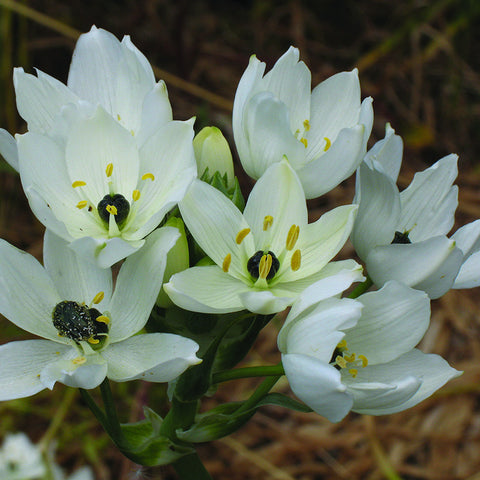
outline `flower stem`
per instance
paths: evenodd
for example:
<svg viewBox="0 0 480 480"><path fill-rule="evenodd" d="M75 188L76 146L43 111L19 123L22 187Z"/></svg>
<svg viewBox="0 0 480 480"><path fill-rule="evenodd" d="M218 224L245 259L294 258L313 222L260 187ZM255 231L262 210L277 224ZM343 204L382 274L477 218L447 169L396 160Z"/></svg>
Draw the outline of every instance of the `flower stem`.
<svg viewBox="0 0 480 480"><path fill-rule="evenodd" d="M276 376L269 376L260 384L252 395L239 409L235 411L235 415L238 415L240 413L245 412L256 406L260 400L262 400L269 392L276 382L280 379L282 375L278 375Z"/></svg>
<svg viewBox="0 0 480 480"><path fill-rule="evenodd" d="M244 378L259 377L280 376L285 374L283 367L280 363L279 365L269 366L247 367L229 370L221 371L213 374L212 379L212 383L216 384L232 380Z"/></svg>
<svg viewBox="0 0 480 480"><path fill-rule="evenodd" d="M197 453L194 453L183 457L172 464L176 472L181 480L212 480L212 478L204 466Z"/></svg>
<svg viewBox="0 0 480 480"><path fill-rule="evenodd" d="M367 291L373 284L373 282L367 273L366 279L364 282L356 286L355 288L348 297L349 298L354 299L358 297Z"/></svg>

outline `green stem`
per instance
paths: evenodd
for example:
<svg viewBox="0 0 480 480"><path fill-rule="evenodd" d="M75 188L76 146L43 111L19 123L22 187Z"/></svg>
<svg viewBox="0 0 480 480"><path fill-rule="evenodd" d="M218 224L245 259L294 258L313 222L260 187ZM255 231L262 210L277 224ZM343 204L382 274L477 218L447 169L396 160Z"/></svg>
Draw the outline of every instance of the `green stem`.
<svg viewBox="0 0 480 480"><path fill-rule="evenodd" d="M79 390L82 398L90 409L99 422L108 433L109 430L109 423L104 413L98 406L87 390L80 388Z"/></svg>
<svg viewBox="0 0 480 480"><path fill-rule="evenodd" d="M176 472L181 480L212 480L212 478L204 466L197 454L198 453L194 453L183 457L172 464Z"/></svg>
<svg viewBox="0 0 480 480"><path fill-rule="evenodd" d="M239 409L235 411L235 415L238 415L240 413L245 412L256 406L260 400L262 400L269 392L276 382L280 379L282 375L272 376L266 378L259 386L252 395Z"/></svg>
<svg viewBox="0 0 480 480"><path fill-rule="evenodd" d="M348 297L349 298L354 299L358 297L367 291L373 284L373 282L367 273L367 275L366 280L362 283L356 286L356 287L351 293Z"/></svg>
<svg viewBox="0 0 480 480"><path fill-rule="evenodd" d="M212 383L216 384L232 380L254 377L259 377L280 376L285 374L283 367L280 363L279 365L269 366L248 367L240 368L229 370L221 371L213 374L212 379Z"/></svg>

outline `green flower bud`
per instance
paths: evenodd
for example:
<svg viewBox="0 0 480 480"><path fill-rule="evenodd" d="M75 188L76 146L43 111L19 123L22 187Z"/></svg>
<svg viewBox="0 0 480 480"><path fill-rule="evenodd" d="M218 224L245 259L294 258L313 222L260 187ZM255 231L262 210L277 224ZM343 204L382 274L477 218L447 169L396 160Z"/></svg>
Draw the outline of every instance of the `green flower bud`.
<svg viewBox="0 0 480 480"><path fill-rule="evenodd" d="M189 250L183 221L179 218L171 216L168 220L165 225L175 227L179 230L180 236L175 244L167 255L167 262L163 279L163 284L167 283L172 275L189 268ZM165 292L162 287L155 303L160 307L167 308L173 305L173 303Z"/></svg>
<svg viewBox="0 0 480 480"><path fill-rule="evenodd" d="M215 172L219 172L221 177L226 177L226 186L229 190L234 187L234 173L232 155L228 144L225 138L219 129L215 127L205 127L196 135L193 141L193 145L200 179L208 168L208 176L213 177Z"/></svg>

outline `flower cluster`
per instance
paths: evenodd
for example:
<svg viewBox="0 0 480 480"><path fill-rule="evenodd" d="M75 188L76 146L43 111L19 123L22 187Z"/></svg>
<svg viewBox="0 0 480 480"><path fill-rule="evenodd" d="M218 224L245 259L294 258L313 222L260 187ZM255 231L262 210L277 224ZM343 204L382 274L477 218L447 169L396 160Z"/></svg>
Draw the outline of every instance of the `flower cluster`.
<svg viewBox="0 0 480 480"><path fill-rule="evenodd" d="M0 401L32 395L59 382L86 390L105 385L108 379L119 382L137 379L170 383L171 416L165 421L146 408L146 426L117 426L106 403L105 415L93 403L89 404L121 450L139 464L168 463L190 453L191 443L221 436L241 426L269 395L254 396L241 405L228 405L210 414L196 414L198 400L245 357L259 333L277 313L290 309L277 338L283 364L277 373L285 374L294 393L309 407L335 423L352 411L376 415L392 413L414 406L460 373L440 357L416 349L430 323L430 302L450 289L480 286L480 220L464 226L449 238L457 202L457 156L451 154L415 176L410 186L400 193L396 183L402 159L402 140L387 124L385 138L366 151L373 123L372 98L361 99L358 71L338 73L311 90L311 73L292 46L266 75L265 65L253 55L237 88L232 118L235 146L244 171L257 182L245 202L235 175L230 147L217 127L204 128L194 139L194 121L174 121L164 81L156 83L149 63L127 36L120 42L108 32L94 27L77 42L66 86L43 72L32 75L15 68L14 79L18 110L28 125L27 134L13 136L0 130L0 152L18 172L32 211L45 226L43 266L32 256L0 240L0 312L16 325L44 339L13 342L0 346ZM306 201L329 191L357 171L356 198L310 221ZM350 237L359 260L335 258ZM192 406L188 415L176 413L179 404ZM345 292L356 282L362 282L349 294Z"/></svg>

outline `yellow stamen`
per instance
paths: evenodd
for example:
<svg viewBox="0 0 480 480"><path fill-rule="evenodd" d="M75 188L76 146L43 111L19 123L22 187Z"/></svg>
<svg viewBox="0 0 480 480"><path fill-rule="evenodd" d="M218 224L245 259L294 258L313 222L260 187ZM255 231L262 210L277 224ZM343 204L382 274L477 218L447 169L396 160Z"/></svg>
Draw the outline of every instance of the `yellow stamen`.
<svg viewBox="0 0 480 480"><path fill-rule="evenodd" d="M268 215L264 217L263 226L263 231L267 231L271 226L273 223L273 217L270 215Z"/></svg>
<svg viewBox="0 0 480 480"><path fill-rule="evenodd" d="M325 147L324 148L325 153L330 147L331 145L331 141L328 137L324 137L324 139L326 143Z"/></svg>
<svg viewBox="0 0 480 480"><path fill-rule="evenodd" d="M302 137L300 140L301 143L304 144L305 148L309 147L308 146L308 142L306 138Z"/></svg>
<svg viewBox="0 0 480 480"><path fill-rule="evenodd" d="M103 315L101 315L95 319L98 322L105 323L106 325L110 324L110 320L107 316Z"/></svg>
<svg viewBox="0 0 480 480"><path fill-rule="evenodd" d="M338 343L337 348L342 349L348 350L347 345L347 343L345 339L342 339L344 340L340 340L342 341Z"/></svg>
<svg viewBox="0 0 480 480"><path fill-rule="evenodd" d="M287 233L286 248L288 250L292 250L294 247L298 239L299 233L299 226L295 225L292 225L289 230L288 235Z"/></svg>
<svg viewBox="0 0 480 480"><path fill-rule="evenodd" d="M76 181L72 183L72 187L75 188L79 187L87 185L86 184L86 182L82 181Z"/></svg>
<svg viewBox="0 0 480 480"><path fill-rule="evenodd" d="M145 173L141 178L142 180L146 180L149 179L153 181L155 180L155 178L153 174L151 173Z"/></svg>
<svg viewBox="0 0 480 480"><path fill-rule="evenodd" d="M338 355L335 360L335 363L342 368L346 368L347 364L346 360L340 355Z"/></svg>
<svg viewBox="0 0 480 480"><path fill-rule="evenodd" d="M224 272L228 272L231 262L231 255L229 252L225 257L223 261L222 268L222 269Z"/></svg>
<svg viewBox="0 0 480 480"><path fill-rule="evenodd" d="M366 367L368 364L368 359L363 355L358 355L358 360L359 358L362 362L362 367Z"/></svg>
<svg viewBox="0 0 480 480"><path fill-rule="evenodd" d="M88 339L87 342L94 345L98 344L101 341L97 339L96 339L92 337Z"/></svg>
<svg viewBox="0 0 480 480"><path fill-rule="evenodd" d="M236 243L240 245L244 239L250 232L251 231L250 228L245 228L238 232L238 233L235 240L236 242Z"/></svg>
<svg viewBox="0 0 480 480"><path fill-rule="evenodd" d="M113 171L113 164L111 163L109 163L106 168L106 176L109 177L112 175Z"/></svg>
<svg viewBox="0 0 480 480"><path fill-rule="evenodd" d="M104 297L104 293L103 291L99 291L95 296L93 300L93 303L96 304L100 303L103 299Z"/></svg>
<svg viewBox="0 0 480 480"><path fill-rule="evenodd" d="M140 197L140 191L136 189L135 189L132 194L133 201L138 201Z"/></svg>
<svg viewBox="0 0 480 480"><path fill-rule="evenodd" d="M107 205L106 209L107 211L108 212L113 215L117 215L118 213L117 208L115 206L111 205Z"/></svg>
<svg viewBox="0 0 480 480"><path fill-rule="evenodd" d="M269 254L265 254L267 255L263 255L260 261L259 266L259 277L263 279L266 279L270 271L272 264L272 256Z"/></svg>
<svg viewBox="0 0 480 480"><path fill-rule="evenodd" d="M352 355L344 355L345 360L350 363L355 361L356 356L355 353L350 354Z"/></svg>
<svg viewBox="0 0 480 480"><path fill-rule="evenodd" d="M88 204L89 203L85 200L79 202L77 202L79 203L75 206L79 209L85 208Z"/></svg>
<svg viewBox="0 0 480 480"><path fill-rule="evenodd" d="M72 360L72 363L76 365L80 365L85 363L86 361L86 359L83 355Z"/></svg>
<svg viewBox="0 0 480 480"><path fill-rule="evenodd" d="M305 131L307 131L307 133L310 129L310 123L308 119L305 119L303 123Z"/></svg>
<svg viewBox="0 0 480 480"><path fill-rule="evenodd" d="M121 117L120 114L117 114L117 120L120 121L121 121Z"/></svg>
<svg viewBox="0 0 480 480"><path fill-rule="evenodd" d="M297 249L293 254L291 258L291 267L292 271L296 271L300 268L301 264L301 251Z"/></svg>
<svg viewBox="0 0 480 480"><path fill-rule="evenodd" d="M358 370L356 369L350 369L348 370L350 374L351 374L353 378L356 378L358 374Z"/></svg>

